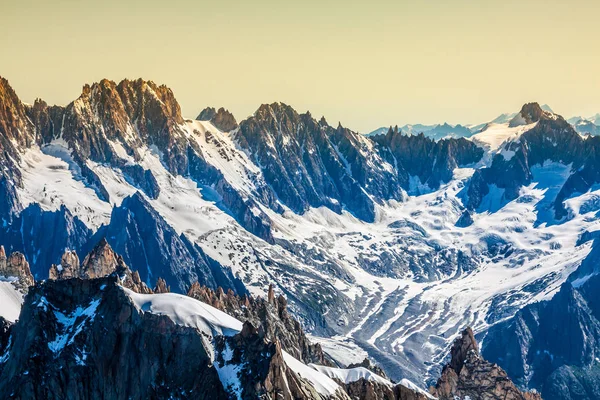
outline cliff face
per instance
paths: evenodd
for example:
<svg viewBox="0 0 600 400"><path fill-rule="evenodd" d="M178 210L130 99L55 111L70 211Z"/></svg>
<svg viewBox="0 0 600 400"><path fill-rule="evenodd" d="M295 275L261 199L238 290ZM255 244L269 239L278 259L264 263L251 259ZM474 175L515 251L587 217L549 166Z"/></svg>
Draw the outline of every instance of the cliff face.
<svg viewBox="0 0 600 400"><path fill-rule="evenodd" d="M539 394L531 392L522 392L517 388L504 371L497 365L484 360L479 353L478 347L471 329L467 328L455 341L451 350L451 360L443 369L442 374L435 387L431 389L431 393L441 400L472 399L502 399L527 400L542 399Z"/></svg>
<svg viewBox="0 0 600 400"><path fill-rule="evenodd" d="M35 399L60 398L78 399L167 398L183 394L183 398L227 399L216 372L210 365L210 357L197 330L174 324L168 317L139 312L119 286L112 279L85 280L74 279L63 281L48 281L33 288L27 296L18 322L13 326L9 345L4 349L0 371L0 394L4 397Z"/></svg>
<svg viewBox="0 0 600 400"><path fill-rule="evenodd" d="M278 341L283 349L296 358L307 363L314 363L322 365L330 365L319 344L311 344L304 332L299 322L288 313L286 299L282 296L275 297L272 286L270 287L268 299L258 298L246 295L240 296L236 295L230 290L225 293L220 287L215 291L195 283L190 288L187 295L208 304L233 316L242 321L249 321L256 327L259 334L271 341Z"/></svg>

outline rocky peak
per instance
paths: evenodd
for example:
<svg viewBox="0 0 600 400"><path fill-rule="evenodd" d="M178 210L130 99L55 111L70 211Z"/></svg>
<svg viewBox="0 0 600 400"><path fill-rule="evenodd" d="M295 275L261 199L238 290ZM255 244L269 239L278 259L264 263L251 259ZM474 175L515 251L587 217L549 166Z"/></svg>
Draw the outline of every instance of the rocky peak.
<svg viewBox="0 0 600 400"><path fill-rule="evenodd" d="M9 278L15 287L23 292L26 292L28 288L34 284L34 279L30 269L29 264L22 253L18 252L14 252L7 257L4 246L0 246L0 277ZM16 280L12 279L16 278Z"/></svg>
<svg viewBox="0 0 600 400"><path fill-rule="evenodd" d="M82 274L82 278L90 279L109 275L117 270L121 266L124 264L122 258L115 253L108 243L105 238L102 238L85 258L81 266Z"/></svg>
<svg viewBox="0 0 600 400"><path fill-rule="evenodd" d="M471 328L466 328L455 341L451 350L451 360L443 369L442 374L435 387L431 388L431 394L442 400L469 399L512 400L542 400L538 393L530 392L521 392L510 379L502 368L485 360L481 357Z"/></svg>
<svg viewBox="0 0 600 400"><path fill-rule="evenodd" d="M167 286L166 281L162 278L159 277L157 281L156 285L153 291L155 293L169 293L170 291L170 286ZM139 274L137 274L137 279L139 279Z"/></svg>
<svg viewBox="0 0 600 400"><path fill-rule="evenodd" d="M21 102L17 95L6 79L0 77L0 136L15 140L19 145L27 147L31 145L34 141L34 127L27 117L25 105Z"/></svg>
<svg viewBox="0 0 600 400"><path fill-rule="evenodd" d="M80 263L78 255L75 251L71 251L67 249L61 258L61 263L58 265L51 265L49 272L49 278L54 280L59 279L65 279L72 278L80 276Z"/></svg>
<svg viewBox="0 0 600 400"><path fill-rule="evenodd" d="M384 370L380 367L379 366L372 363L369 358L366 358L360 363L349 364L346 368L349 369L358 368L360 367L365 368L386 379L389 379Z"/></svg>
<svg viewBox="0 0 600 400"><path fill-rule="evenodd" d="M509 122L509 126L514 127L516 126L530 124L538 121L543 118L550 116L553 113L543 110L537 102L533 102L531 103L527 103L523 105L519 113Z"/></svg>
<svg viewBox="0 0 600 400"><path fill-rule="evenodd" d="M141 280L138 271L132 272L123 260L121 256L116 254L105 239L106 238L102 238L80 264L78 256L75 251L66 250L62 257L60 265L52 265L49 272L49 278L52 280L61 280L74 278L85 279L94 279L113 275L119 277L122 285L138 293L153 293L153 291ZM165 293L171 291L163 279L159 278L155 289L157 293Z"/></svg>
<svg viewBox="0 0 600 400"><path fill-rule="evenodd" d="M479 353L478 347L471 328L469 327L462 331L461 336L455 340L451 349L451 356L450 367L458 374L459 374L467 358L472 351L477 357Z"/></svg>
<svg viewBox="0 0 600 400"><path fill-rule="evenodd" d="M227 110L222 107L217 110L212 107L208 107L201 111L201 112L196 119L202 121L210 121L215 127L224 132L229 132L236 129L238 126L237 122L232 114Z"/></svg>

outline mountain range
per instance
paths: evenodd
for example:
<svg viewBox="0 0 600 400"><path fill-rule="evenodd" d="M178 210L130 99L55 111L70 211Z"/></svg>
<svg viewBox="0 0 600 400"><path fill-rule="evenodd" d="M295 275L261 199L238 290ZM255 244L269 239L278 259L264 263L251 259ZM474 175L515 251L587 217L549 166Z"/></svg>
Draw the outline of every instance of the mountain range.
<svg viewBox="0 0 600 400"><path fill-rule="evenodd" d="M83 362L88 346L97 346L105 322L127 342L129 366L163 365L156 375L134 377L138 387L146 388L153 378L156 398L175 396L173 391L213 387L216 398L280 387L291 398L343 397L360 389L360 385L340 391L330 383L297 381L297 376L326 371L320 367L292 375L284 368L314 363L329 368L347 369L369 357L391 380L424 389L434 385L436 396L474 397L464 388L484 379L472 371L487 370L497 383L513 379L518 388L500 387L518 398L527 390L539 391L544 398L595 398L594 390L553 390L547 383L556 368L576 375L578 381L566 380L562 388L590 381L580 371L595 363L588 350L599 351L596 340L584 341L585 358L565 357L551 367L534 353L554 350L542 336L549 333L543 324L514 333L514 320L536 313L555 322L571 318L569 300L576 297L580 318L572 334L595 330L594 307L587 284L568 289L576 274L590 275L593 236L598 226L600 167L597 136L582 136L569 121L535 102L476 129L459 127L465 135L430 137L391 127L377 135L364 135L280 103L262 104L253 115L239 123L225 108L205 108L194 120L184 118L172 90L147 80L102 81L83 87L81 95L67 106L52 106L39 99L32 104L23 103L5 79L0 79L0 219L0 242L9 254L20 254L2 287L7 306L0 309L19 339L19 350L4 352L2 373L8 388L25 387L23 397L77 393L101 393L103 386L77 388L81 381L97 382L100 371L110 371L113 396L120 399L130 379L107 358L120 342L113 338L94 350L96 371L87 369L68 383L60 372ZM304 332L286 342L303 343L292 361L285 361L286 339L259 333L273 326L251 312L244 315L245 299L267 298L273 314L283 315L272 297L273 290L283 296L286 310L298 324L285 320L272 332ZM208 323L179 315L174 302L142 297L167 288L187 310L205 307L189 302L192 297L228 314ZM37 368L59 358L45 392L37 392L34 384L44 371L31 369L26 358L41 347ZM495 349L508 337L529 337L527 344L515 344L525 356L501 357ZM113 261L89 269L86 255L100 252L99 243L114 250ZM233 360L248 362L253 378L243 379L251 388L222 384L241 372ZM484 340L480 352L459 352L458 361L451 361L457 335L475 350L474 339ZM24 298L13 291L15 270L28 277L21 290L37 282ZM142 343L165 350L141 361ZM215 341L198 348L199 332L209 333ZM199 351L183 358L173 356L191 347ZM436 132L449 132L458 128L440 124ZM186 364L194 374L175 376ZM72 339L82 345L62 353ZM334 370L327 378L347 382ZM3 348L14 348L8 333ZM38 329L25 335L25 323ZM206 360L220 366L206 370ZM148 394L128 392L134 398Z"/></svg>
<svg viewBox="0 0 600 400"><path fill-rule="evenodd" d="M399 128L404 134L415 135L422 134L432 139L437 140L445 138L453 138L464 137L468 138L482 131L491 124L501 124L506 123L518 115L517 111L512 113L505 113L486 123L461 125L461 124L452 125L447 123L437 124L408 124L404 125ZM585 117L577 116L567 119L577 132L583 135L600 135L600 113L590 117ZM373 136L385 134L389 128L381 127L367 134L367 136ZM539 107L543 110L552 113L554 113L551 107L545 104Z"/></svg>

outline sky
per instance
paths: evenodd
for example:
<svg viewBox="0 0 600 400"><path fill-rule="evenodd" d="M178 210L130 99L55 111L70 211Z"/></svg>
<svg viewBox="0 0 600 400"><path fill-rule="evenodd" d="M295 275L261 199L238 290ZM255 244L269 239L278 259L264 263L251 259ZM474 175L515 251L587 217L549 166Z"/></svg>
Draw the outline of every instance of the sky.
<svg viewBox="0 0 600 400"><path fill-rule="evenodd" d="M381 126L411 123L478 123L488 121L505 112L517 112L523 103L533 101L547 104L564 117L600 113L600 22L600 0L524 0L518 1L476 0L355 1L351 0L291 1L172 0L166 1L0 0L0 75L8 80L23 101L30 102L39 97L51 104L65 105L80 96L82 85L106 78L117 81L141 77L172 88L186 118L194 118L205 106L226 107L240 120L252 114L262 103L285 102L300 112L308 110L316 117L324 115L331 124L341 124L365 133Z"/></svg>

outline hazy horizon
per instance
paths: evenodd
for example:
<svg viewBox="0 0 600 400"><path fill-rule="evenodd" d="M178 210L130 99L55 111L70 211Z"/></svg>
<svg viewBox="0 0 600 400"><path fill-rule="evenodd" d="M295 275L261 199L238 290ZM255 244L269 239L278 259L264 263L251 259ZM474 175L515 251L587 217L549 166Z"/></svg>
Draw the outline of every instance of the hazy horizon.
<svg viewBox="0 0 600 400"><path fill-rule="evenodd" d="M65 105L79 96L83 85L104 79L145 78L172 88L186 118L194 118L205 106L226 107L240 120L252 114L261 103L283 102L302 112L309 110L314 115L365 133L382 126L423 123L477 124L489 121L503 113L518 111L522 104L533 101L548 105L565 118L580 115L586 117L600 112L600 80L598 73L600 54L594 50L600 31L595 19L600 9L600 2L578 0L565 5L557 1L489 1L474 5L464 0L410 4L387 4L378 0L365 5L358 2L275 2L267 0L251 3L228 1L216 3L175 0L166 5L156 1L105 2L101 4L74 1L46 2L39 0L24 2L1 0L4 19L0 32L5 61L0 71L25 103L39 97L51 104Z"/></svg>

